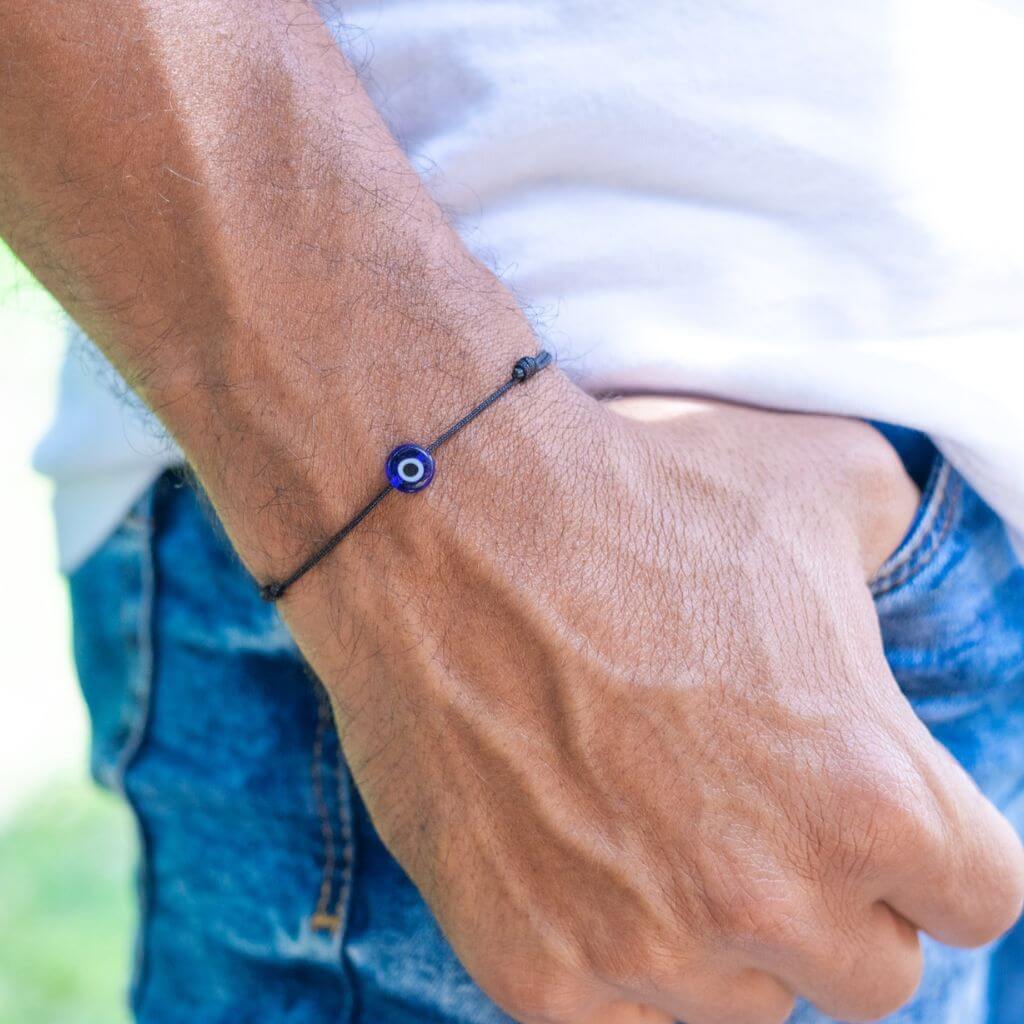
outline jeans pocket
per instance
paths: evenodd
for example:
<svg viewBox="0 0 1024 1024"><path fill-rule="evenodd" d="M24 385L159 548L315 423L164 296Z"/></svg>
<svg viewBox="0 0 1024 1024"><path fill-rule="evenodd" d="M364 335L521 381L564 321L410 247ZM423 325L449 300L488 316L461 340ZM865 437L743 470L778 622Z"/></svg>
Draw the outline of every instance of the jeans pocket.
<svg viewBox="0 0 1024 1024"><path fill-rule="evenodd" d="M152 675L151 615L153 602L152 539L152 487L142 496L107 541L68 577L73 614L73 639L75 660L82 692L88 707L92 731L91 766L94 777L106 788L123 793L126 769L140 746L146 730Z"/></svg>
<svg viewBox="0 0 1024 1024"><path fill-rule="evenodd" d="M871 591L876 601L912 584L914 580L940 552L944 543L949 539L962 489L963 481L942 454L936 453L915 517L900 544L884 562L870 582Z"/></svg>
<svg viewBox="0 0 1024 1024"><path fill-rule="evenodd" d="M941 455L937 455L916 517L905 539L871 582L887 659L903 691L914 701L918 711L931 720L956 717L978 709L979 701L993 699L1000 689L1024 679L1024 572L1001 519Z"/></svg>

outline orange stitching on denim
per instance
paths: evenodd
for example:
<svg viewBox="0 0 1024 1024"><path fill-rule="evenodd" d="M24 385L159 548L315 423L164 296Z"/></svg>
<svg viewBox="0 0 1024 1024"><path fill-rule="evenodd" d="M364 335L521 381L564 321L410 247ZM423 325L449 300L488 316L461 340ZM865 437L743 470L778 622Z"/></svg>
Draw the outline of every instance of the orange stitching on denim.
<svg viewBox="0 0 1024 1024"><path fill-rule="evenodd" d="M334 914L315 912L310 918L310 925L314 930L319 931L333 932L337 931L340 925L340 918Z"/></svg>
<svg viewBox="0 0 1024 1024"><path fill-rule="evenodd" d="M317 681L313 680L317 703L317 719L311 763L312 788L323 839L324 861L317 905L310 919L311 928L321 931L335 931L340 923L337 915L330 912L333 879L336 857L334 832L327 803L324 782L324 740L330 720L330 711L322 688Z"/></svg>

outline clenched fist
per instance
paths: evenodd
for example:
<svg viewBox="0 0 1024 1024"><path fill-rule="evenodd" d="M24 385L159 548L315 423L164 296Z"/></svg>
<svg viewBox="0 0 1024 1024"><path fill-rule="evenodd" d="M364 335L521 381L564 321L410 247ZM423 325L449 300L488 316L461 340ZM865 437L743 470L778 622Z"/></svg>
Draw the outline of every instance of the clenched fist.
<svg viewBox="0 0 1024 1024"><path fill-rule="evenodd" d="M842 1020L876 1020L910 998L922 972L918 929L953 945L974 946L995 938L1017 919L1024 891L1024 856L1011 828L913 714L887 667L866 579L898 541L913 511L915 491L887 442L862 423L713 406L685 416L643 423L598 405L554 373L446 448L434 487L411 501L401 496L282 603L287 620L331 694L351 769L384 840L422 891L467 969L490 996L524 1023L685 1021L689 1024L768 1024L786 1019L798 994Z"/></svg>

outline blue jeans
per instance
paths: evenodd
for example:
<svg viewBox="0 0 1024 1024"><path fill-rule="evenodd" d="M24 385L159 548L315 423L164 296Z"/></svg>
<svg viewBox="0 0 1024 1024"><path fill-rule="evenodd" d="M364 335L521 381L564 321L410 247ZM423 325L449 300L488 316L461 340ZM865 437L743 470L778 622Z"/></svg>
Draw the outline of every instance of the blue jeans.
<svg viewBox="0 0 1024 1024"><path fill-rule="evenodd" d="M71 576L76 657L93 724L93 768L101 783L124 794L134 813L141 841L137 956L131 996L134 1013L143 1024L269 1021L275 1024L492 1024L509 1020L476 987L458 963L417 891L381 843L346 769L326 703L274 608L262 602L206 507L190 488L168 473L149 491L106 544ZM1019 828L1024 824L1024 576L998 518L930 446L932 464L917 521L873 584L889 662L915 710ZM1024 1018L1024 927L997 945L978 951L953 951L926 939L927 970L920 994L890 1021L918 1024L1019 1024ZM822 1015L802 1004L793 1020L821 1024Z"/></svg>

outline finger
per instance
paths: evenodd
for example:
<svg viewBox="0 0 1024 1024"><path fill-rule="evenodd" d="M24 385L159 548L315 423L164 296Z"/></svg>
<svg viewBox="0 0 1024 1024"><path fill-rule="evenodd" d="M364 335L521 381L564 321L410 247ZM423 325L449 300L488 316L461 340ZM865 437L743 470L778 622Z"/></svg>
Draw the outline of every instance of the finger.
<svg viewBox="0 0 1024 1024"><path fill-rule="evenodd" d="M596 1024L675 1024L675 1017L664 1011L650 1006L639 1005L626 1002L617 1001L595 1011L592 1015L587 1017L587 1021Z"/></svg>
<svg viewBox="0 0 1024 1024"><path fill-rule="evenodd" d="M833 927L815 934L808 933L805 940L768 956L771 966L786 985L813 1004L826 1016L852 1022L877 1020L894 1012L910 1000L918 988L923 970L923 957L916 929L885 905L878 903L869 908L862 920L841 930Z"/></svg>
<svg viewBox="0 0 1024 1024"><path fill-rule="evenodd" d="M986 944L1006 932L1018 920L1024 900L1024 849L1017 833L995 806L983 796L970 777L944 748L936 744L936 762L926 774L933 793L935 812L922 815L916 828L909 830L894 869L880 878L874 894L907 920L946 945L970 947Z"/></svg>
<svg viewBox="0 0 1024 1024"><path fill-rule="evenodd" d="M595 979L581 976L567 977L546 976L535 971L514 974L496 986L492 984L490 994L519 1024L635 1024L675 1024L675 1019L664 1011L645 1004L639 1000L623 998L623 992Z"/></svg>
<svg viewBox="0 0 1024 1024"><path fill-rule="evenodd" d="M558 1017L527 1015L516 1018L521 1024L638 1024L676 1024L676 1018L663 1011L647 1006L618 1002L605 1007L592 1009L570 1017Z"/></svg>
<svg viewBox="0 0 1024 1024"><path fill-rule="evenodd" d="M661 980L658 991L645 991L643 998L658 1009L670 1015L670 1019L684 1021L688 1024L783 1024L792 1014L795 1002L792 992L775 978L762 971L748 968L729 973L713 971L695 972L691 966L687 971L687 981L676 978Z"/></svg>

